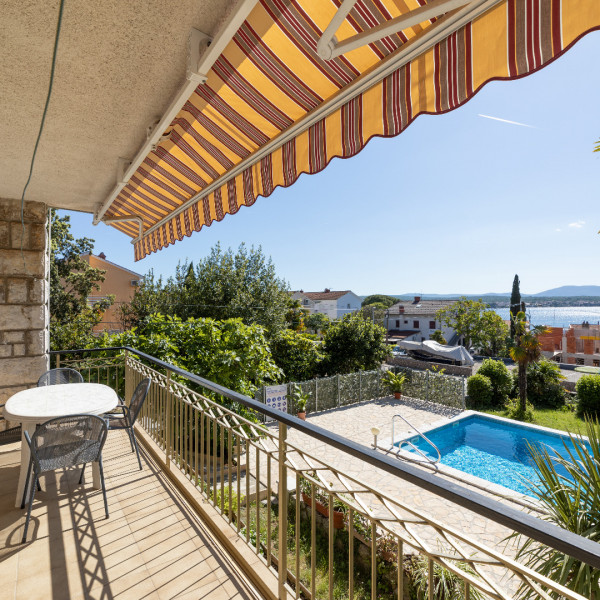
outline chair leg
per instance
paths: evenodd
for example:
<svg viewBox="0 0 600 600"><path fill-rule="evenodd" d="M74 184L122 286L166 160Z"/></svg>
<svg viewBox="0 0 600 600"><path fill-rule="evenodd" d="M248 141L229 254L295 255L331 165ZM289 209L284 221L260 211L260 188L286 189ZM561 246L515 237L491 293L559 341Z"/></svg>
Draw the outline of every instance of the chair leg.
<svg viewBox="0 0 600 600"><path fill-rule="evenodd" d="M78 483L80 486L83 482L85 469L87 463L84 463L82 468L80 478Z"/></svg>
<svg viewBox="0 0 600 600"><path fill-rule="evenodd" d="M99 461L99 469L103 496L105 508L105 513L107 520L109 517L109 515L107 499L103 469L102 459L100 456Z"/></svg>
<svg viewBox="0 0 600 600"><path fill-rule="evenodd" d="M26 479L22 498L21 507L20 507L22 510L25 506L26 497L29 483L33 466L32 464L32 460L30 460L28 467Z"/></svg>
<svg viewBox="0 0 600 600"><path fill-rule="evenodd" d="M130 432L131 438L135 447L135 451L137 456L139 467L140 470L142 470L142 465L141 461L138 447L133 428L133 426L130 427Z"/></svg>
<svg viewBox="0 0 600 600"><path fill-rule="evenodd" d="M27 532L31 514L32 507L37 486L37 474L34 473L34 478L33 483L31 487L31 494L28 508L26 518L24 530L22 539L22 543L26 543Z"/></svg>
<svg viewBox="0 0 600 600"><path fill-rule="evenodd" d="M135 451L133 438L132 433L132 429L129 425L127 428L127 430L130 442L131 447L131 451L132 453Z"/></svg>

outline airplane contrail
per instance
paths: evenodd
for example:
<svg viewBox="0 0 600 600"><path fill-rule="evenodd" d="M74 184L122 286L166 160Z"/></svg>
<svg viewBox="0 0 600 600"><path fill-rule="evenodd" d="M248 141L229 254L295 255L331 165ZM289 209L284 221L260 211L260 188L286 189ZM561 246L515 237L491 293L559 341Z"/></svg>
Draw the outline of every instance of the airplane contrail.
<svg viewBox="0 0 600 600"><path fill-rule="evenodd" d="M505 119L500 118L482 114L478 114L478 116L489 119L506 123L524 127L529 128L534 128L536 127L530 125Z"/></svg>

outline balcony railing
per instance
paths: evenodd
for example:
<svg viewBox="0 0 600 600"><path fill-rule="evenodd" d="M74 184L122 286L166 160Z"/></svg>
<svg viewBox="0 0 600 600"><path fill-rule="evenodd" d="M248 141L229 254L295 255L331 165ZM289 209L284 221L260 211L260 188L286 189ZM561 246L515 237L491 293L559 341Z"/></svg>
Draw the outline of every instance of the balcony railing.
<svg viewBox="0 0 600 600"><path fill-rule="evenodd" d="M520 588L534 598L585 600L582 596L567 589L449 523L442 523L418 507L410 506L329 464L323 455L315 456L286 439L289 426L368 464L410 482L451 502L595 567L600 567L600 546L524 512L444 480L410 464L406 464L289 415L276 411L251 399L130 347L53 353L54 365L77 367L86 380L109 384L128 400L138 382L149 376L153 381L138 424L163 454L166 470L178 471L194 485L254 552L278 577L279 597L316 598L326 588L325 597L333 598L335 587L345 586L349 598L362 596L408 598L406 559L420 565L428 586L428 599L439 597L434 591L442 569L460 581L464 598L513 599ZM260 413L277 424L270 428L256 421Z"/></svg>

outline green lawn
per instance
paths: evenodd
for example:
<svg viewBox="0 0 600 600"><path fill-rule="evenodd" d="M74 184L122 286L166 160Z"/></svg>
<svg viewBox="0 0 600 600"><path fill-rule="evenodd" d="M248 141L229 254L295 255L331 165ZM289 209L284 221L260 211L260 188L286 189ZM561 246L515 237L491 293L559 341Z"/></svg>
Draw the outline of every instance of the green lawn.
<svg viewBox="0 0 600 600"><path fill-rule="evenodd" d="M583 430L584 425L584 421L577 416L575 412L544 408L535 409L535 419L534 423L549 428L577 433L579 430ZM490 414L505 417L504 411L500 410L484 410L483 412Z"/></svg>

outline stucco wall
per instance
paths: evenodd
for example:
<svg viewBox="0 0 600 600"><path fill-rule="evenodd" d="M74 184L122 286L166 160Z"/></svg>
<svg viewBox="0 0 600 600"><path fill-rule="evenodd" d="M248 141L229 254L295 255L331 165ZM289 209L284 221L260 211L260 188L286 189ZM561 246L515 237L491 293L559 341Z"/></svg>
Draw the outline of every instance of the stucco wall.
<svg viewBox="0 0 600 600"><path fill-rule="evenodd" d="M113 305L107 309L100 324L94 328L95 331L110 330L122 330L122 326L120 320L120 306L124 303L130 302L134 295L136 287L131 284L132 280L140 280L141 276L133 272L120 267L98 257L93 255L87 255L83 257L91 267L100 269L105 271L105 280L100 283L100 290L92 290L92 297L115 295L115 301Z"/></svg>
<svg viewBox="0 0 600 600"><path fill-rule="evenodd" d="M24 236L21 221L21 201L0 199L0 404L4 403L9 397L18 391L35 386L39 377L47 368L47 352L49 348L48 313L47 303L49 291L47 272L47 206L41 203L26 202L24 206ZM1 428L5 421L0 421Z"/></svg>

